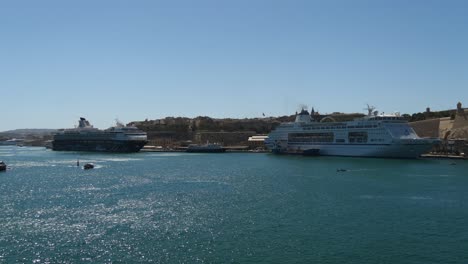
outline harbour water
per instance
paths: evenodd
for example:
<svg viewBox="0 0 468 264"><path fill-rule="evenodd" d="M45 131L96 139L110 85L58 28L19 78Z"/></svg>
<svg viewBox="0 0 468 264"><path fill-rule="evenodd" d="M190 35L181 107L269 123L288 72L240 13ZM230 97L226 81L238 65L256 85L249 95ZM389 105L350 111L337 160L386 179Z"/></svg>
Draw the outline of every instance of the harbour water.
<svg viewBox="0 0 468 264"><path fill-rule="evenodd" d="M0 263L257 263L468 263L468 162L445 160L413 160L285 156L234 153L212 154L168 153L106 154L50 151L40 148L1 146L0 157L12 168L0 174ZM96 165L95 169L85 170L75 165L78 158L82 166L88 161Z"/></svg>

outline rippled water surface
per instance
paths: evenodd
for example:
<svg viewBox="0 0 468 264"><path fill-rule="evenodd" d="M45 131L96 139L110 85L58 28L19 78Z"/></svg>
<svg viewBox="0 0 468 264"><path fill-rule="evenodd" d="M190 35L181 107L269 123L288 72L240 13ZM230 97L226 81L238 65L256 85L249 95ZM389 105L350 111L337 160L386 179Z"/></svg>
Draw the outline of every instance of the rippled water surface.
<svg viewBox="0 0 468 264"><path fill-rule="evenodd" d="M0 173L0 263L143 263L147 262L164 263L468 263L468 163L464 161L432 160L400 160L318 157L277 156L268 154L202 154L168 153L105 154L66 152L54 152L40 148L24 148L5 146L0 148L0 160L4 160L10 167L9 171ZM75 165L78 158L80 163L93 162L97 167L93 170L83 170ZM341 167L345 172L336 172Z"/></svg>

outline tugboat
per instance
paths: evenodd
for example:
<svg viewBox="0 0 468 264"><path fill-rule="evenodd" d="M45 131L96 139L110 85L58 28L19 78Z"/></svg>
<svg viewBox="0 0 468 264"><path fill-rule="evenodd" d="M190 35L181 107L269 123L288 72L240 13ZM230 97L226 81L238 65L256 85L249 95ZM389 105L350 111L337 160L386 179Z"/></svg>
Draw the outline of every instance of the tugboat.
<svg viewBox="0 0 468 264"><path fill-rule="evenodd" d="M2 161L0 161L0 171L6 171L7 167L7 165Z"/></svg>

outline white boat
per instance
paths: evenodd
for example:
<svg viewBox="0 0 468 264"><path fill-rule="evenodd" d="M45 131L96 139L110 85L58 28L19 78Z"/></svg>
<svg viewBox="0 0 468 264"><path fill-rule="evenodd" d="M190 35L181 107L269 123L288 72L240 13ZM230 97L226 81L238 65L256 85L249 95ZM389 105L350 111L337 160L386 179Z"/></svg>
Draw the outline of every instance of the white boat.
<svg viewBox="0 0 468 264"><path fill-rule="evenodd" d="M435 144L439 144L440 140L435 138L420 138L415 132L404 118L398 114L380 114L371 107L368 106L368 115L348 122L320 122L314 121L308 111L304 109L297 114L294 122L286 123L281 124L278 128L271 132L265 142L268 149L275 153L299 154L313 151L318 151L319 155L342 156L371 157L410 158L416 158L425 153L429 152Z"/></svg>
<svg viewBox="0 0 468 264"><path fill-rule="evenodd" d="M7 146L15 146L19 144L17 143L21 143L24 141L17 139L9 139L11 140L1 141L0 140L0 145Z"/></svg>

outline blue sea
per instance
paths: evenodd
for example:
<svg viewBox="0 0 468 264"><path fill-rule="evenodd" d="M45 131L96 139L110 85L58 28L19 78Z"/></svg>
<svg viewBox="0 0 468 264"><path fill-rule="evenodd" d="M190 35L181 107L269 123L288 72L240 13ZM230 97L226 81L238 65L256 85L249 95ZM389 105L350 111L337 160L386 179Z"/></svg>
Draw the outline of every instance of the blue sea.
<svg viewBox="0 0 468 264"><path fill-rule="evenodd" d="M324 157L280 156L256 153L197 154L175 153L104 154L69 152L55 152L41 148L2 146L0 150L0 160L4 160L10 167L8 171L0 173L0 263L361 263L468 263L468 162L436 159L412 160ZM83 164L91 162L97 166L92 170L84 170L76 165L77 159Z"/></svg>

